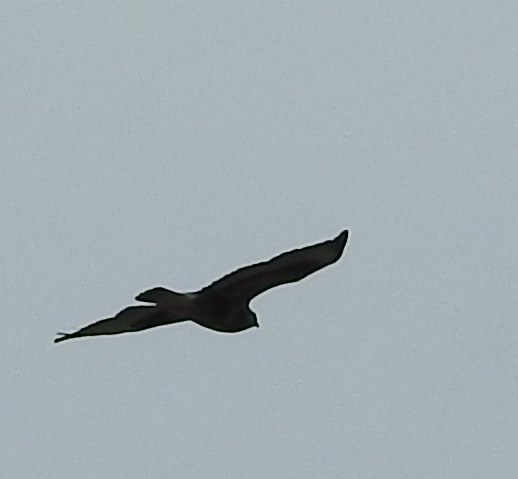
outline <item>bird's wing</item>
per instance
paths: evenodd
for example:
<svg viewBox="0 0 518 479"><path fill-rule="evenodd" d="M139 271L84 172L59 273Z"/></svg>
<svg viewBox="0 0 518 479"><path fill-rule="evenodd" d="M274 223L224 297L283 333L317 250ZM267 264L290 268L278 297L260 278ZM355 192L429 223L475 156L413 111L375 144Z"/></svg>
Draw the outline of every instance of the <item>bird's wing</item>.
<svg viewBox="0 0 518 479"><path fill-rule="evenodd" d="M58 342L77 337L88 336L118 334L122 333L139 331L154 327L182 321L188 318L181 318L173 314L167 309L154 306L131 306L122 310L113 317L100 320L90 325L84 327L73 333L58 333L63 335L55 339L54 342Z"/></svg>
<svg viewBox="0 0 518 479"><path fill-rule="evenodd" d="M286 283L295 282L322 268L335 262L341 257L348 238L348 231L344 230L337 238L283 253L267 261L243 267L221 278L205 288L201 292L219 293L249 300L269 289Z"/></svg>

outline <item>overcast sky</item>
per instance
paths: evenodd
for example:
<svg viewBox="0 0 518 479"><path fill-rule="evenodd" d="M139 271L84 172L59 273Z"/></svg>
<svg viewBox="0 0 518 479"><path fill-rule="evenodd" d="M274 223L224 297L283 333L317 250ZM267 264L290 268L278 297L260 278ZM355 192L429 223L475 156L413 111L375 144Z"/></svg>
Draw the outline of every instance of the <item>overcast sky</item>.
<svg viewBox="0 0 518 479"><path fill-rule="evenodd" d="M145 478L244 479L285 478L481 479L518 477L518 297L516 293L518 169L518 6L517 2L287 1L240 2L222 1L47 2L6 2L0 13L0 158L2 334L0 340L0 451L2 475L26 479ZM274 289L252 301L262 327L233 335L218 334L189 323L134 334L76 340L53 345L56 331L70 331L123 309L141 290L161 284L179 291L193 291L237 267L334 236L347 227L352 233L342 260L297 284Z"/></svg>

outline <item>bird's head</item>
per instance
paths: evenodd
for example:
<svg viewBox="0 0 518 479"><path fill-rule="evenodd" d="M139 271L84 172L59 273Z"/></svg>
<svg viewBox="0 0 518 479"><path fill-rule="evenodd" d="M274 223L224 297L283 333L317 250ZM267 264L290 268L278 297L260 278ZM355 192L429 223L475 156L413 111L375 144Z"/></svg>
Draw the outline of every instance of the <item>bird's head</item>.
<svg viewBox="0 0 518 479"><path fill-rule="evenodd" d="M257 315L255 312L249 309L248 308L247 315L247 329L253 327L259 327L259 325Z"/></svg>

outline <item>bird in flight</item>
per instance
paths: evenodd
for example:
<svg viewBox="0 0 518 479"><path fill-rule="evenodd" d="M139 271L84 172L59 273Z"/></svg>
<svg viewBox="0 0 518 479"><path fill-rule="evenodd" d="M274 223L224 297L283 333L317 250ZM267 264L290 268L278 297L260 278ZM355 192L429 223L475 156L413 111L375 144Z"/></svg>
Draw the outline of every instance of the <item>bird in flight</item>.
<svg viewBox="0 0 518 479"><path fill-rule="evenodd" d="M249 304L252 299L267 290L286 283L296 282L317 271L337 261L341 257L348 239L348 231L344 230L336 238L283 253L267 261L243 267L226 275L200 290L192 293L178 293L162 287L156 287L140 293L135 299L148 304L127 307L112 317L100 320L71 333L58 333L59 337L53 341L56 343L70 339L88 336L109 335L140 331L159 326L188 321L219 332L232 333L243 331L253 327L258 327L257 315L250 309Z"/></svg>

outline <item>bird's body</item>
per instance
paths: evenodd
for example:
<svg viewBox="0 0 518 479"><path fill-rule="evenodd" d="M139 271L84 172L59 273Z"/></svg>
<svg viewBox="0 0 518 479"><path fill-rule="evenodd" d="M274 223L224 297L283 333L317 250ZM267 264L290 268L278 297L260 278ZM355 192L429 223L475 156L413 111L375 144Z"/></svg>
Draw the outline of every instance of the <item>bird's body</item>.
<svg viewBox="0 0 518 479"><path fill-rule="evenodd" d="M151 328L190 320L201 326L220 332L231 333L243 331L252 327L258 327L257 316L249 307L249 303L254 297L271 288L287 283L298 281L318 270L337 261L341 257L348 238L347 229L334 239L281 254L268 261L244 267L225 276L197 292L191 293L177 293L162 287L157 287L139 294L135 299L152 305L129 306L113 317L101 320L72 333L58 333L62 335L54 340L58 342L82 336L108 335L139 331Z"/></svg>

